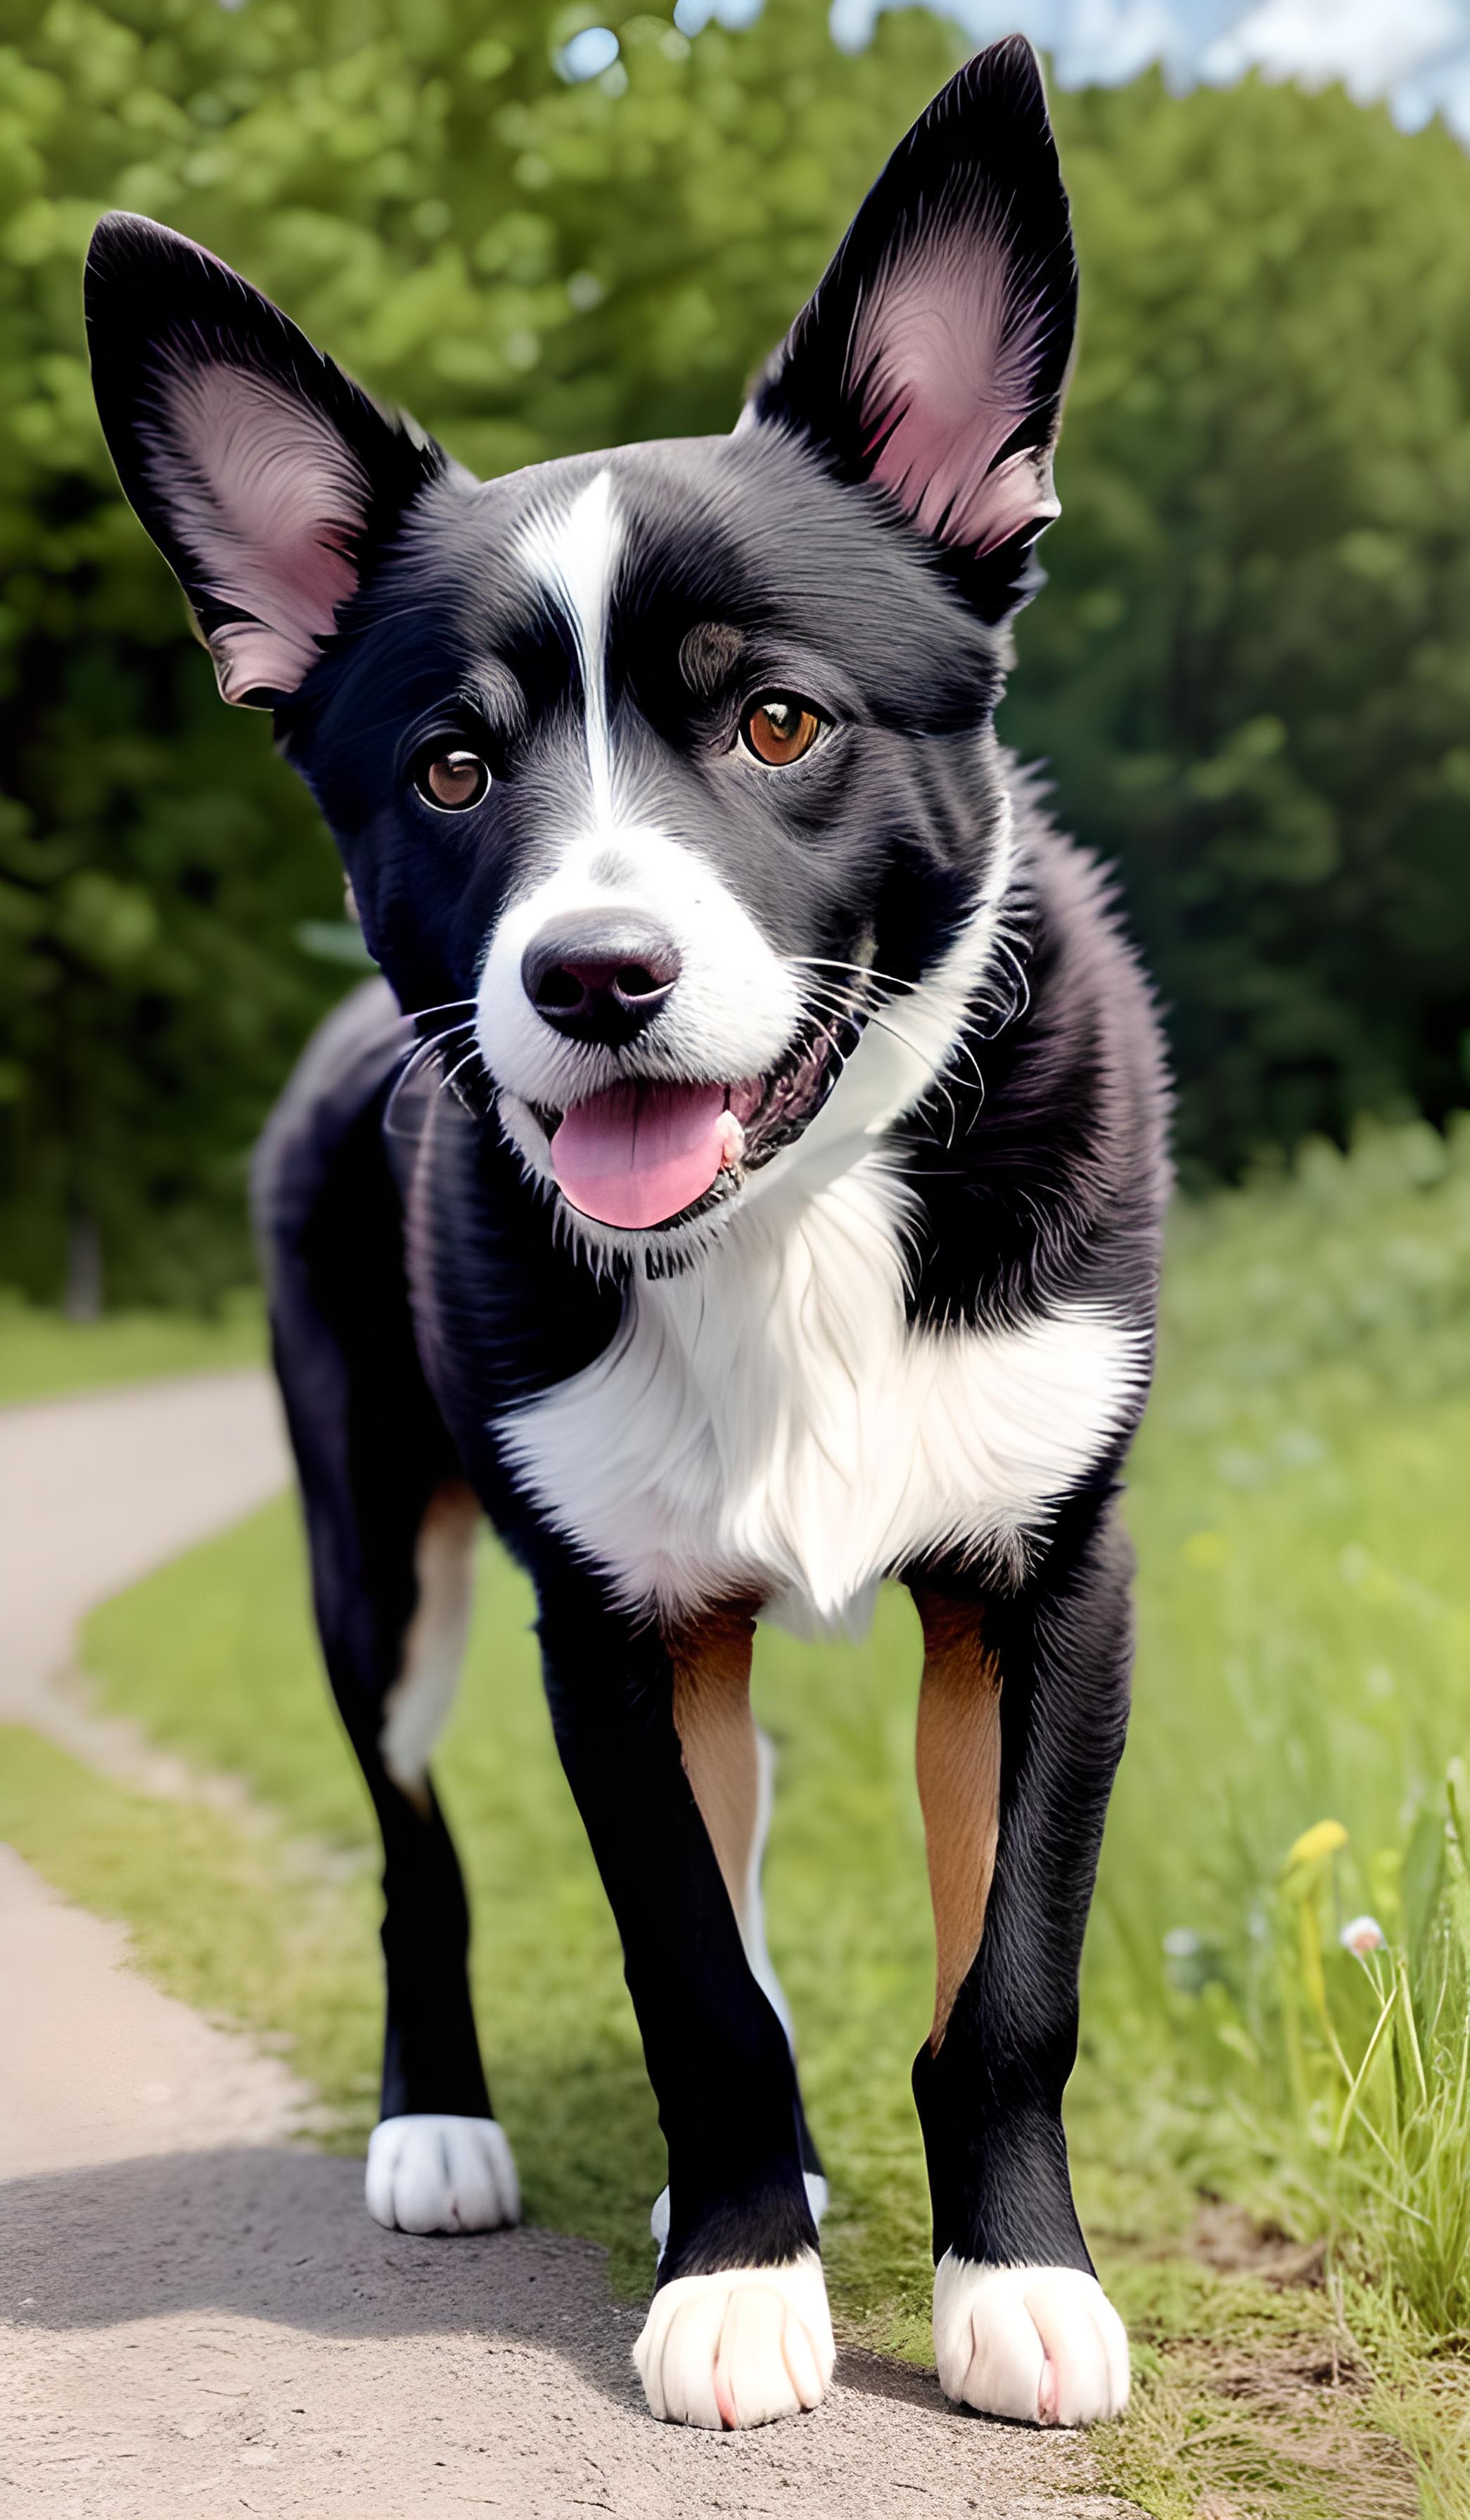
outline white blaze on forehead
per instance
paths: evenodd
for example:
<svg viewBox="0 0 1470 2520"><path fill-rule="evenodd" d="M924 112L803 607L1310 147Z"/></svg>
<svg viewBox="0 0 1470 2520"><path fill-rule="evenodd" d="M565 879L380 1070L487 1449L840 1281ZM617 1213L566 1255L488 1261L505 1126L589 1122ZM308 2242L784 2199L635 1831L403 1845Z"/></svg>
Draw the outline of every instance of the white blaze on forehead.
<svg viewBox="0 0 1470 2520"><path fill-rule="evenodd" d="M582 684L586 746L593 815L600 825L613 822L613 761L607 703L607 647L611 593L622 540L622 526L615 504L610 472L603 471L561 512L537 512L522 538L520 558L572 631Z"/></svg>
<svg viewBox="0 0 1470 2520"><path fill-rule="evenodd" d="M604 469L564 507L538 509L523 531L518 555L574 643L582 688L588 784L586 795L570 800L562 829L547 831L529 868L533 881L505 908L488 941L478 992L478 1039L488 1072L507 1097L524 1105L563 1111L627 1075L731 1084L766 1071L788 1049L803 1008L797 977L699 847L650 823L614 760L608 700L607 653L612 595L624 537L610 473ZM633 1057L562 1037L529 1004L523 981L523 955L540 929L560 917L598 911L645 911L666 928L681 962L679 983ZM532 1168L544 1168L544 1138L527 1109L531 1142L516 1137ZM514 1132L518 1116L503 1104Z"/></svg>

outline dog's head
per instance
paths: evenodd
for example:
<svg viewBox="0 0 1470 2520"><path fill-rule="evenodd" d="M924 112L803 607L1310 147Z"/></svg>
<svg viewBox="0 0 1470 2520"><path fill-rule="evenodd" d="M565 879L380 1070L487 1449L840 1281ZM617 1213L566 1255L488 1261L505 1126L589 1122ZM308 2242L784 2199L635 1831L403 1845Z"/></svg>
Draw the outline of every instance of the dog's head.
<svg viewBox="0 0 1470 2520"><path fill-rule="evenodd" d="M87 313L99 411L125 491L184 586L227 699L266 707L340 842L368 943L406 1009L466 1019L450 1037L482 1070L524 1161L606 1243L686 1249L741 1203L843 1161L923 1096L988 975L1008 875L1009 825L990 729L1011 611L1027 588L1032 543L1056 512L1050 466L1074 327L1076 281L1067 212L1034 58L1018 38L979 55L942 94L896 152L729 437L624 448L478 483L407 422L383 413L250 286L187 240L131 216L104 219L88 259Z"/></svg>

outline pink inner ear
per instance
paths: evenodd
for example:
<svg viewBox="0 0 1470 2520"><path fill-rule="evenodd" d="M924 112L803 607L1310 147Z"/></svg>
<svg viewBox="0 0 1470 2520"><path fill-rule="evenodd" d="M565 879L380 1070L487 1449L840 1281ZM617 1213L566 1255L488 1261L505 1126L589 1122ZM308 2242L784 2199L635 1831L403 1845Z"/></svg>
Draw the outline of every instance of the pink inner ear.
<svg viewBox="0 0 1470 2520"><path fill-rule="evenodd" d="M356 573L346 551L367 515L368 482L355 457L332 425L312 406L253 369L217 360L187 367L177 359L161 383L161 420L151 428L150 471L181 542L192 552L210 596L253 617L221 626L210 638L222 693L230 700L257 688L294 691L317 657L319 641L334 630L337 607L355 589Z"/></svg>
<svg viewBox="0 0 1470 2520"><path fill-rule="evenodd" d="M863 421L870 445L883 439L871 475L896 491L921 529L981 554L996 547L1033 519L1038 523L1059 513L1042 450L1028 449L995 466L996 456L1031 411L1047 309L1042 296L1021 296L1004 235L957 227L920 253L895 260L880 276L857 320L851 373L864 380Z"/></svg>

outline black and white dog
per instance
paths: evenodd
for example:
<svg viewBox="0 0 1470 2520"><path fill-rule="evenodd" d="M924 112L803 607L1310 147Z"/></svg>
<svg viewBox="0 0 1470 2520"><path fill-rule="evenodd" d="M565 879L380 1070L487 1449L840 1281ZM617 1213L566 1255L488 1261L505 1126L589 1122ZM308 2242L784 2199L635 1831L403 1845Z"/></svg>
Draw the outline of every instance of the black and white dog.
<svg viewBox="0 0 1470 2520"><path fill-rule="evenodd" d="M910 1586L926 1638L917 1747L939 1954L937 2010L913 2075L933 2191L937 2365L949 2397L997 2414L1072 2425L1124 2406L1127 2343L1093 2274L1072 2201L1060 2105L1077 2045L1079 1954L1128 1695L1130 1573L1114 1496L1150 1372L1165 1167L1163 1068L1148 994L1095 871L1052 832L991 729L1034 540L1057 511L1050 472L1077 298L1068 214L1034 56L1015 39L973 60L900 146L728 438L624 447L482 484L360 391L248 285L187 240L128 215L103 221L87 268L87 314L99 407L124 489L185 588L227 699L265 708L337 836L379 980L349 1001L310 1047L266 1136L255 1176L280 1375L301 1477L324 1655L386 1843L388 2041L366 2192L378 2220L419 2233L494 2228L519 2212L513 2156L490 2107L466 1980L467 1905L426 1764L454 1690L482 1508L533 1576L554 1733L616 1915L668 2152L658 2285L635 2357L655 2414L706 2426L754 2424L819 2401L834 2360L816 2228L825 2196L759 1912L770 1758L748 1711L756 1616L812 1630L860 1623L885 1578Z"/></svg>

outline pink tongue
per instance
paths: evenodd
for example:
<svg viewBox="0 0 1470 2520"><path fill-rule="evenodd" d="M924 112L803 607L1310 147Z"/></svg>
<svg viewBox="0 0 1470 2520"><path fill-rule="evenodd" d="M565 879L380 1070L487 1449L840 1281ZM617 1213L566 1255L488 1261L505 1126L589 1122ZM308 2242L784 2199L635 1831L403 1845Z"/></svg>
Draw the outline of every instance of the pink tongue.
<svg viewBox="0 0 1470 2520"><path fill-rule="evenodd" d="M621 1228L647 1228L672 1218L708 1192L721 1168L729 1136L725 1086L632 1084L616 1086L568 1110L550 1144L557 1184L574 1206L603 1223Z"/></svg>

